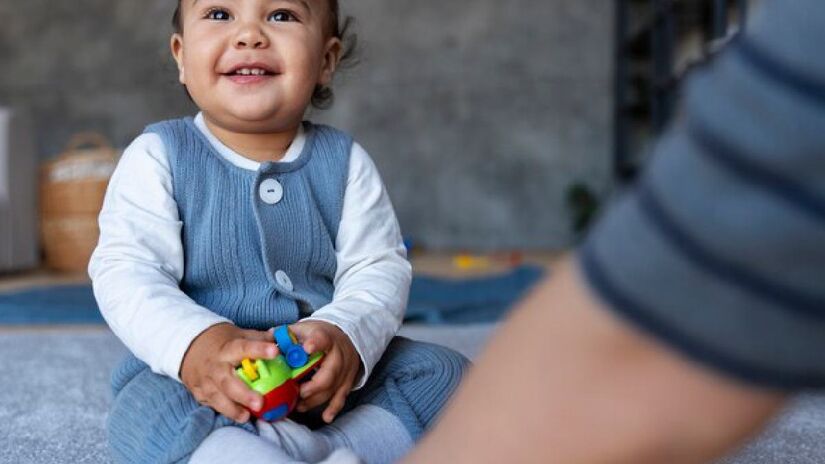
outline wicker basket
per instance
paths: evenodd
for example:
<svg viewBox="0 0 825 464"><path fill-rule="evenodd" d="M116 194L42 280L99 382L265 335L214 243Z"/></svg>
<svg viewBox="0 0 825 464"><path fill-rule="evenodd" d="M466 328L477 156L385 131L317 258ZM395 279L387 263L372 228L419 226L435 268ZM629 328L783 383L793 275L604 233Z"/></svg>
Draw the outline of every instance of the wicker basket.
<svg viewBox="0 0 825 464"><path fill-rule="evenodd" d="M82 133L74 136L69 143L65 152L54 160L44 164L41 170L40 193L41 233L46 265L55 270L70 272L84 272L99 237L98 219L107 185L116 164L116 153L106 138L96 133Z"/></svg>

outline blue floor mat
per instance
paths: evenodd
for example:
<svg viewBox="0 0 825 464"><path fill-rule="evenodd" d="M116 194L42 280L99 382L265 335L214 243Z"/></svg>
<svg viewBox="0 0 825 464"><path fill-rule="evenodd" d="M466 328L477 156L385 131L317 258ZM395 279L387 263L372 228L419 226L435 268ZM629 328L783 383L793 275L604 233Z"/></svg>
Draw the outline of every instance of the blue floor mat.
<svg viewBox="0 0 825 464"><path fill-rule="evenodd" d="M432 324L490 322L500 319L507 311L544 273L540 267L522 266L506 274L472 279L450 279L416 276L413 280L406 320ZM0 325L65 324L96 324L105 322L99 312L90 285L63 285L36 288L12 293L0 294Z"/></svg>
<svg viewBox="0 0 825 464"><path fill-rule="evenodd" d="M544 273L543 268L532 266L520 266L506 274L468 279L448 279L418 276L413 279L406 316L406 320L434 324L453 324L491 322L501 319L514 304L536 283L540 280Z"/></svg>
<svg viewBox="0 0 825 464"><path fill-rule="evenodd" d="M97 305L90 285L62 285L56 286L40 287L12 293L0 294L0 324L7 325L52 324L95 324L104 322Z"/></svg>

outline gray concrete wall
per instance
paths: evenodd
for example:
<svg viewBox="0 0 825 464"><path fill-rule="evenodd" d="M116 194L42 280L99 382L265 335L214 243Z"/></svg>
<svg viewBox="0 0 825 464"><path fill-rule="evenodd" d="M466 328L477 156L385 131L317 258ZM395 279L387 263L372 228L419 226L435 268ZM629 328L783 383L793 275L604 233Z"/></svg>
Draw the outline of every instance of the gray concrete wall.
<svg viewBox="0 0 825 464"><path fill-rule="evenodd" d="M603 193L609 185L611 142L612 1L603 0L463 0L406 2L379 0L343 0L343 8L358 19L356 28L362 42L361 64L339 76L335 108L312 117L351 131L369 151L383 173L406 234L422 245L437 248L555 248L571 243L570 216L563 199L569 186L580 181ZM102 131L123 147L150 121L194 111L178 86L167 48L172 0L26 0L0 0L0 13L5 20L0 32L0 104L23 106L33 112L38 133L37 147L43 158L57 154L73 132L90 129Z"/></svg>

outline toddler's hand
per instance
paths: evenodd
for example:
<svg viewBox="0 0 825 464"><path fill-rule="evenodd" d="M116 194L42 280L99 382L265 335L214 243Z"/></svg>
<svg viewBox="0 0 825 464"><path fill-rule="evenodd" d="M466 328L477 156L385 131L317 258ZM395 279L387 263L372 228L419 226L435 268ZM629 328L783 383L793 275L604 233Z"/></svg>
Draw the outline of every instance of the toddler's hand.
<svg viewBox="0 0 825 464"><path fill-rule="evenodd" d="M301 386L300 394L302 399L298 406L298 411L306 411L329 402L322 415L322 419L327 423L331 423L344 406L346 398L352 389L361 366L360 358L354 346L348 336L336 326L322 321L304 321L289 327L295 333L306 351L310 354L321 351L325 352L324 361L311 380Z"/></svg>
<svg viewBox="0 0 825 464"><path fill-rule="evenodd" d="M254 410L261 409L263 400L261 396L247 387L245 383L236 376L234 371L244 358L272 359L278 354L277 346L273 342L273 333L241 329L231 324L218 324L201 333L191 344L183 360L181 370L181 380L199 403L212 407L215 411L240 423L248 422L251 413L244 407Z"/></svg>

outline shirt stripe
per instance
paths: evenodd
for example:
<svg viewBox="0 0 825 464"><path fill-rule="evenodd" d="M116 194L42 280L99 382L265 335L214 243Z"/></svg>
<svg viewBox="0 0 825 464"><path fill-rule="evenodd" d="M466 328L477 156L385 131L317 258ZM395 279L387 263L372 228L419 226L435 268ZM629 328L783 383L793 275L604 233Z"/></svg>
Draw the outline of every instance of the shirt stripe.
<svg viewBox="0 0 825 464"><path fill-rule="evenodd" d="M801 97L818 105L825 107L825 81L808 76L786 65L774 57L770 55L746 36L738 38L734 49L738 56L755 68L765 77L769 78L776 84L793 91Z"/></svg>
<svg viewBox="0 0 825 464"><path fill-rule="evenodd" d="M825 224L825 200L790 178L786 177L756 163L753 157L741 152L706 128L693 117L688 124L687 134L699 148L698 152L737 177L742 181L767 192L787 203L796 209L817 221Z"/></svg>
<svg viewBox="0 0 825 464"><path fill-rule="evenodd" d="M716 255L680 227L667 212L656 197L650 186L645 182L641 182L637 192L640 210L665 239L684 257L694 264L710 274L774 304L780 309L819 321L825 320L825 300L816 297L778 283L769 278L756 273Z"/></svg>
<svg viewBox="0 0 825 464"><path fill-rule="evenodd" d="M825 385L825 378L810 371L792 372L775 369L736 359L710 347L706 340L696 340L660 318L652 316L657 313L639 301L629 296L614 284L605 271L595 254L591 242L584 246L578 254L580 266L589 284L593 286L597 294L613 309L644 330L663 340L696 361L711 366L741 380L775 388L785 389L818 388Z"/></svg>

